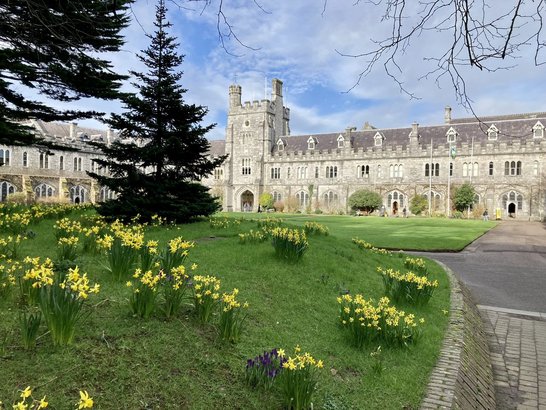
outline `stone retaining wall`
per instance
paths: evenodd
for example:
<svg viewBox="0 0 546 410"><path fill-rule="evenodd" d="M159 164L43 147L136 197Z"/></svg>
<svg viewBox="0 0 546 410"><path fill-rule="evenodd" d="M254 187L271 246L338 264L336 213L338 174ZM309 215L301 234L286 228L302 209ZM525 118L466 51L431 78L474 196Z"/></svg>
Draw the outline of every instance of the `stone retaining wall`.
<svg viewBox="0 0 546 410"><path fill-rule="evenodd" d="M490 356L485 331L478 311L467 289L456 278L450 269L442 265L450 277L451 289L451 307L449 323L438 361L431 374L426 394L420 409L496 409L495 394Z"/></svg>

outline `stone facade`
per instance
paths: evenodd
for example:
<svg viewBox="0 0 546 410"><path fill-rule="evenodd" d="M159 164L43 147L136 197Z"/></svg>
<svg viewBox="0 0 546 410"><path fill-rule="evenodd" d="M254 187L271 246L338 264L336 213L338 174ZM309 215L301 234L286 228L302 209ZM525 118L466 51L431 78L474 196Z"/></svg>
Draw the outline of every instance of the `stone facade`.
<svg viewBox="0 0 546 410"><path fill-rule="evenodd" d="M224 209L230 211L257 211L259 196L265 192L271 193L276 201L297 204L302 211L348 212L347 198L358 189L371 189L381 194L387 215L400 214L405 207L409 212L409 202L414 195L430 196L431 211L441 214L448 214L452 212L447 205L454 188L468 181L475 187L478 203L489 211L491 217L527 219L544 219L546 199L544 160L546 156L546 113L538 113L480 118L451 119L451 108L445 107L443 124L422 127L415 123L407 128L376 128L366 123L360 131L351 126L342 132L291 136L289 127L290 111L283 105L282 82L275 78L272 83L272 99L241 103L242 88L236 84L229 87L229 109L225 141L211 141L211 156L230 154L225 163L203 182L211 187L212 193L222 197Z"/></svg>
<svg viewBox="0 0 546 410"><path fill-rule="evenodd" d="M22 192L26 194L27 199L32 199L79 203L88 202L94 202L113 197L113 193L108 190L97 185L96 181L88 176L86 171L103 172L93 160L103 156L86 142L91 141L101 141L107 144L116 137L108 130L100 130L78 127L77 124L47 123L40 121L31 121L28 125L32 126L40 137L54 142L59 145L60 149L53 149L48 152L29 146L0 146L0 160L3 164L0 168L0 200L4 201L10 193Z"/></svg>

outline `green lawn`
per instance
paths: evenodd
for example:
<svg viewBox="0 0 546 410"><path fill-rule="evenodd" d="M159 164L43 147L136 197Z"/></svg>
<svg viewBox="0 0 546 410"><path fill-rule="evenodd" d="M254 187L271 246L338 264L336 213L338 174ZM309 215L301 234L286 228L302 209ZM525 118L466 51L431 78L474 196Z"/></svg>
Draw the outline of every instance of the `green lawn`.
<svg viewBox="0 0 546 410"><path fill-rule="evenodd" d="M496 222L490 221L486 222L479 220L462 220L439 218L422 218L418 217L406 218L381 218L373 216L365 217L297 214L267 214L231 213L226 215L245 218L257 218L278 217L297 225L302 225L308 221L316 221L325 225L340 238L349 239L356 237L367 241L378 247L398 250L457 251L461 250L490 229L496 226Z"/></svg>
<svg viewBox="0 0 546 410"><path fill-rule="evenodd" d="M422 340L407 348L383 348L385 370L379 375L373 372L370 354L378 345L369 346L361 350L352 347L337 321L339 308L335 300L341 292L359 293L377 300L383 295L382 281L375 269L379 266L403 269L403 259L398 254L386 256L360 250L350 240L355 236L379 246L417 248L423 249L427 243L439 243L452 249L459 248L495 224L448 220L359 218L342 216L282 216L287 222L299 225L310 219L331 227L327 237L309 237L309 251L298 264L292 264L276 259L271 243L239 245L237 234L258 228L255 222L247 221L227 229L212 229L207 222L170 227L150 227L145 238L165 241L179 235L197 242L187 262L199 264L198 273L218 276L222 281L222 291L238 287L240 299L249 301L248 319L240 342L234 346L219 341L214 325L203 326L195 319L189 299L183 314L168 322L158 314L145 321L130 314L128 302L130 291L124 284L113 281L102 267L106 257L82 255L78 263L101 287L101 293L90 298L86 306L87 319L78 327L75 344L65 348L54 348L43 324L36 350L23 350L18 323L19 300L17 288L0 302L0 399L10 406L19 396L18 390L30 385L36 389L33 397L47 395L51 407L57 409L73 409L80 389L89 391L98 409L280 409L277 391L266 392L250 388L243 380L246 360L275 347L283 347L289 352L297 344L325 363L314 398L314 409L417 409L424 393L430 372L437 359L448 317L442 311L449 309L449 286L447 276L437 264L428 262L433 277L441 283L428 305L418 308L403 305L399 307L426 319ZM53 220L45 220L32 228L37 236L23 245L23 255L55 257L55 242L52 230Z"/></svg>

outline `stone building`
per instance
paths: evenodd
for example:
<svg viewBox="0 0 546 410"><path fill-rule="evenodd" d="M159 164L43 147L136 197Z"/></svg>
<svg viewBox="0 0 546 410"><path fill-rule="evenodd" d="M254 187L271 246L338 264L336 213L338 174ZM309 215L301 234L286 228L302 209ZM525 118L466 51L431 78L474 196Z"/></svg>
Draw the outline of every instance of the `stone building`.
<svg viewBox="0 0 546 410"><path fill-rule="evenodd" d="M367 188L376 191L382 196L385 209L389 215L398 214L405 208L409 209L409 202L414 195L429 197L432 211L448 215L452 210L447 206L454 189L468 180L476 189L476 203L488 209L490 214L499 212L501 218L514 217L520 219L544 219L546 201L544 161L546 154L546 113L539 113L472 118L453 119L449 107L445 108L443 124L424 126L414 123L406 128L375 128L367 123L359 130L352 126L341 132L291 136L289 127L290 111L283 104L282 81L273 79L271 99L241 103L242 88L236 84L229 87L229 109L225 141L211 141L210 155L229 154L228 160L203 182L212 188L212 193L222 197L224 209L230 211L257 211L259 196L265 192L271 193L275 201L295 203L303 210L319 209L332 212L348 212L347 199L355 190Z"/></svg>
<svg viewBox="0 0 546 410"><path fill-rule="evenodd" d="M4 201L9 194L23 191L28 199L34 198L38 200L67 201L74 203L94 202L113 197L113 193L105 187L99 187L94 179L89 177L85 171L104 172L93 159L99 158L101 154L88 144L89 141L99 141L108 143L116 137L110 130L100 130L78 127L77 124L49 123L37 120L33 120L28 124L34 128L37 135L45 139L56 143L61 148L48 151L29 146L0 146L0 180L0 201Z"/></svg>

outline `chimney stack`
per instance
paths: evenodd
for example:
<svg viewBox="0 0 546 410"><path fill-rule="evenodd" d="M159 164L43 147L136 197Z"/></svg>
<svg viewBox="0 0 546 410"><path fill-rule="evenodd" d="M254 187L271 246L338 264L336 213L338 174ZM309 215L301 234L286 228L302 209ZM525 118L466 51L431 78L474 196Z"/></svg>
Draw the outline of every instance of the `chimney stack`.
<svg viewBox="0 0 546 410"><path fill-rule="evenodd" d="M447 106L445 108L444 118L445 124L450 124L451 122L451 111L452 111L451 107Z"/></svg>
<svg viewBox="0 0 546 410"><path fill-rule="evenodd" d="M77 123L73 122L71 124L70 122L69 135L71 139L72 139L76 137L76 129Z"/></svg>

